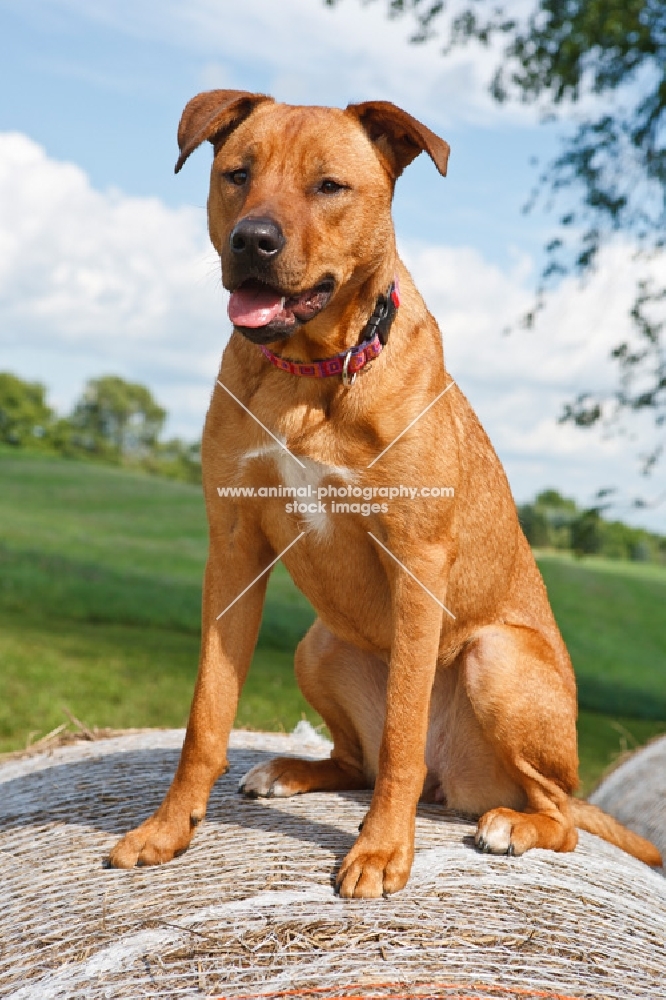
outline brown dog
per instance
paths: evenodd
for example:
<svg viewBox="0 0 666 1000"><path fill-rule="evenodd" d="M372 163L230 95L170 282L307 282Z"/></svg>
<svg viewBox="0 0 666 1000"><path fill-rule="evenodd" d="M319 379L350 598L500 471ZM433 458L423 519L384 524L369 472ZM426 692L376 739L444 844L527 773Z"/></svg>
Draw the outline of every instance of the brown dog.
<svg viewBox="0 0 666 1000"><path fill-rule="evenodd" d="M412 868L416 806L422 795L480 817L475 842L484 851L519 855L533 847L572 851L577 843L576 825L598 834L652 865L662 863L657 849L595 808L571 797L577 785L576 692L570 660L549 606L543 583L521 529L504 471L470 406L445 369L439 330L396 252L390 207L396 177L423 150L445 174L449 146L407 113L384 101L349 106L346 110L281 105L262 95L217 90L196 96L186 107L179 127L180 166L205 139L215 145L208 209L210 238L219 254L235 330L225 351L203 438L204 489L210 526L210 549L203 590L203 630L200 665L185 742L173 783L157 813L115 845L109 861L119 867L165 862L186 848L205 811L211 787L225 769L228 738L257 637L269 568L279 558L320 615L297 649L295 667L301 690L329 727L334 746L329 760L276 759L251 770L241 785L247 795L274 795L375 786L361 833L336 876L341 896L374 897L403 888ZM255 497L220 497L228 487L255 488ZM284 486L309 500L284 503ZM329 490L352 491L344 506Z"/></svg>

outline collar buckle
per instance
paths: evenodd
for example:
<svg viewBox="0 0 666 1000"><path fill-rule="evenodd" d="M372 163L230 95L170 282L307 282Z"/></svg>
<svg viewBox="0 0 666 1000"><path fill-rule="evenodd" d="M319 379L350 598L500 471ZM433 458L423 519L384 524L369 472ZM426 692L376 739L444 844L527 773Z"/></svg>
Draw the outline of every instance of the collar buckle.
<svg viewBox="0 0 666 1000"><path fill-rule="evenodd" d="M345 387L349 387L354 384L357 377L357 372L355 372L350 375L348 369L349 362L353 354L353 348L350 348L345 355L343 367L341 375L342 383Z"/></svg>

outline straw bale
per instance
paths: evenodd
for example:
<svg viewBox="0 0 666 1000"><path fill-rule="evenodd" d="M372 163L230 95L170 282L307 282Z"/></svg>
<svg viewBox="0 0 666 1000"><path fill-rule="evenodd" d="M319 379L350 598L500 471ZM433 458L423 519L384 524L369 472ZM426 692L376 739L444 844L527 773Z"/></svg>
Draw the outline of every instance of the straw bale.
<svg viewBox="0 0 666 1000"><path fill-rule="evenodd" d="M660 737L628 756L609 774L590 797L590 801L616 818L626 826L650 840L660 849L662 856L666 860L666 736Z"/></svg>
<svg viewBox="0 0 666 1000"><path fill-rule="evenodd" d="M159 804L175 770L183 731L157 731L82 743L0 764L0 996L20 1000L269 996L296 990L299 997L418 996L458 998L555 997L661 1000L666 997L666 880L606 843L584 833L573 855L534 851L521 858L482 856L472 847L473 823L427 804L418 811L416 860L408 888L386 899L350 902L334 896L333 872L352 843L369 801L369 793L312 794L290 799L245 800L235 790L244 771L277 752L324 756L329 746L306 729L295 735L232 733L229 773L216 784L207 815L187 853L165 866L127 871L104 870L101 860L119 835L142 819Z"/></svg>

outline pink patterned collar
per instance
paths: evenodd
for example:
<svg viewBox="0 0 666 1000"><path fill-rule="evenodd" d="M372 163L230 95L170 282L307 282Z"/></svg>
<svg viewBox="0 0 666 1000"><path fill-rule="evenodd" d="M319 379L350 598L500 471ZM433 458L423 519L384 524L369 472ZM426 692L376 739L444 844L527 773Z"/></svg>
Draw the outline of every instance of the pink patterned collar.
<svg viewBox="0 0 666 1000"><path fill-rule="evenodd" d="M400 303L398 279L397 275L385 295L379 296L373 313L363 330L361 340L359 344L328 358L306 362L301 362L281 357L264 345L260 345L261 350L267 360L276 367L293 375L318 378L340 375L345 387L354 383L357 373L377 357L386 345L390 329Z"/></svg>

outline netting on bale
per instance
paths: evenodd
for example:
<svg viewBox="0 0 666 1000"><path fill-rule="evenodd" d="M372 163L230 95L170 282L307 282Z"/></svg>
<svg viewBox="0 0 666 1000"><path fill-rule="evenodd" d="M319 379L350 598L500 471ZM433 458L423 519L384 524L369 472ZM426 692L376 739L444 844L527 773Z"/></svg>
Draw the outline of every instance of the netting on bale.
<svg viewBox="0 0 666 1000"><path fill-rule="evenodd" d="M101 860L119 835L145 818L160 802L176 768L183 733L155 731L76 745L0 764L0 996L18 1000L60 998L296 997L411 996L458 998L610 998L666 998L666 879L609 845L584 833L573 855L534 851L521 858L482 856L472 847L474 824L429 805L418 809L416 861L407 889L386 899L353 902L336 898L331 885L335 869L351 845L369 802L369 793L310 794L290 799L246 800L235 791L245 770L276 753L325 756L325 742L297 736L234 732L230 751L231 771L216 784L207 815L187 853L166 866L125 871L104 870Z"/></svg>
<svg viewBox="0 0 666 1000"><path fill-rule="evenodd" d="M666 737L661 737L631 755L606 778L590 798L592 802L627 826L651 841L661 850L662 857L666 859Z"/></svg>

